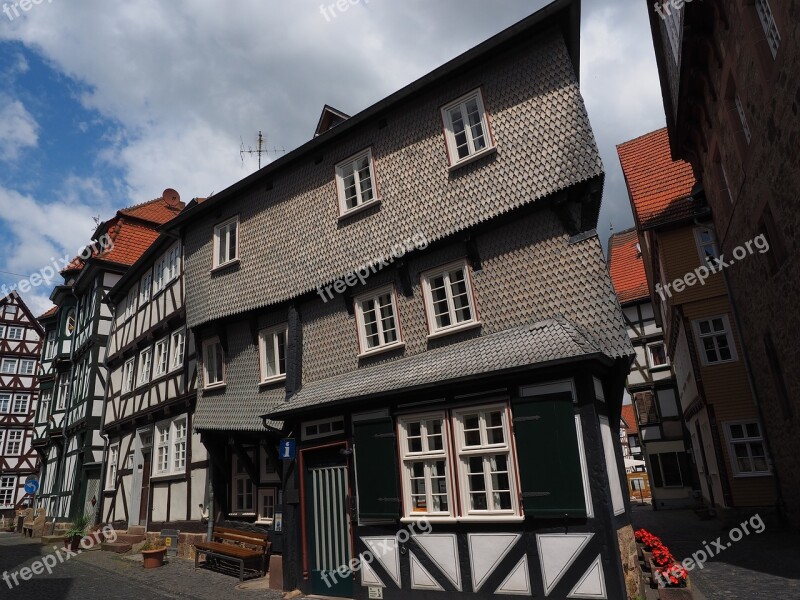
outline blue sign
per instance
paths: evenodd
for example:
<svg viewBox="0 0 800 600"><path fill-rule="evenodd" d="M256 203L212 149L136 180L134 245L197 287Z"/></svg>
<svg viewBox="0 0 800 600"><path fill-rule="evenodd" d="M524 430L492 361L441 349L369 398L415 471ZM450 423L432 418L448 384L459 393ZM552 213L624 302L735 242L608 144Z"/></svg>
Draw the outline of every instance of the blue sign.
<svg viewBox="0 0 800 600"><path fill-rule="evenodd" d="M283 460L292 460L295 458L296 450L296 440L291 438L286 439L282 439L280 442L280 458Z"/></svg>
<svg viewBox="0 0 800 600"><path fill-rule="evenodd" d="M34 479L27 481L24 485L24 489L26 493L31 494L35 494L38 490L40 486L39 482Z"/></svg>

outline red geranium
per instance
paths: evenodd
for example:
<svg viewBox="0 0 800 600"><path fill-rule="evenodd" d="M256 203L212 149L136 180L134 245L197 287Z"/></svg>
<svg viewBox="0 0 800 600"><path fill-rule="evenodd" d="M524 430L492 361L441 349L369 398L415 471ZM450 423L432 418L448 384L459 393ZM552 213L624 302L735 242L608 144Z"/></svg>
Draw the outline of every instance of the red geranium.
<svg viewBox="0 0 800 600"><path fill-rule="evenodd" d="M653 546L652 551L652 563L658 567L666 567L674 562L674 558L666 546L659 542L658 544Z"/></svg>
<svg viewBox="0 0 800 600"><path fill-rule="evenodd" d="M687 583L688 574L685 568L676 562L672 564L661 568L657 570L659 582L665 587L685 587Z"/></svg>

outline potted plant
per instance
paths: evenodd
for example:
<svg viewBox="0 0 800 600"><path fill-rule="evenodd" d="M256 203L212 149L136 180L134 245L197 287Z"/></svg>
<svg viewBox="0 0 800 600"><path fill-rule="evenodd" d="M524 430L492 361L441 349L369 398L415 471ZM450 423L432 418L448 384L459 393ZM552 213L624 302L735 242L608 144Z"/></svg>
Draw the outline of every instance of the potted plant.
<svg viewBox="0 0 800 600"><path fill-rule="evenodd" d="M155 568L163 566L166 550L166 546L160 546L147 542L139 549L143 556L144 568Z"/></svg>
<svg viewBox="0 0 800 600"><path fill-rule="evenodd" d="M80 542L87 533L92 521L92 516L88 513L76 518L72 523L70 528L65 532L64 547L69 549L74 552L78 551L80 546Z"/></svg>

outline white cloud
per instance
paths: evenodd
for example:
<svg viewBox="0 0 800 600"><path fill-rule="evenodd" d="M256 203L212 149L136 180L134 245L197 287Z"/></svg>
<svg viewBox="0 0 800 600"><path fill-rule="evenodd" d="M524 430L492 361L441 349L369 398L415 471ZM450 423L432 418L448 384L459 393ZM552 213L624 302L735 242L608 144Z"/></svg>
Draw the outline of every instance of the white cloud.
<svg viewBox="0 0 800 600"><path fill-rule="evenodd" d="M38 136L39 126L34 118L19 100L12 98L5 94L0 94L0 160L16 160L22 150L36 146L38 142Z"/></svg>

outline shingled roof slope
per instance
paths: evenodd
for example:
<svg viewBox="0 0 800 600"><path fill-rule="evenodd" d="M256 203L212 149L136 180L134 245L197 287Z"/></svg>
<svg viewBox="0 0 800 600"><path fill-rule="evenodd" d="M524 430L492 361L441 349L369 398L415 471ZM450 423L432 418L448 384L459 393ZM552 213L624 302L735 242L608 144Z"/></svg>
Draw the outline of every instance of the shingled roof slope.
<svg viewBox="0 0 800 600"><path fill-rule="evenodd" d="M612 235L609 241L609 268L612 282L621 304L640 300L649 299L650 294L642 254L640 250L637 230L629 230Z"/></svg>
<svg viewBox="0 0 800 600"><path fill-rule="evenodd" d="M676 161L672 159L667 129L663 128L618 145L617 149L620 161L630 194L636 221L639 228L648 228L689 217L693 214L692 190L697 183L690 164L682 160Z"/></svg>

